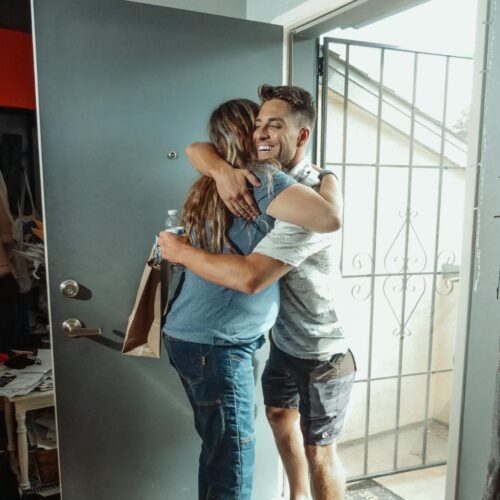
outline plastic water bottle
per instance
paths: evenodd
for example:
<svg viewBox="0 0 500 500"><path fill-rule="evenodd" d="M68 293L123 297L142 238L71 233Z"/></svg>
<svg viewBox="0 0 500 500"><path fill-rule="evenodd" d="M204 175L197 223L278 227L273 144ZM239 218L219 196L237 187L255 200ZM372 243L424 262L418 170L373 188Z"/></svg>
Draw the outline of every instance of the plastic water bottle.
<svg viewBox="0 0 500 500"><path fill-rule="evenodd" d="M167 217L165 221L165 229L168 230L177 229L175 228L180 228L180 222L178 212L179 211L175 209L171 209L167 211ZM177 231L173 231L171 232L175 232Z"/></svg>
<svg viewBox="0 0 500 500"><path fill-rule="evenodd" d="M180 224L180 219L178 214L178 210L174 209L169 209L167 212L167 217L165 221L165 230L171 232L175 234L180 235L184 234L184 228ZM182 271L185 267L177 263L170 266L175 271Z"/></svg>

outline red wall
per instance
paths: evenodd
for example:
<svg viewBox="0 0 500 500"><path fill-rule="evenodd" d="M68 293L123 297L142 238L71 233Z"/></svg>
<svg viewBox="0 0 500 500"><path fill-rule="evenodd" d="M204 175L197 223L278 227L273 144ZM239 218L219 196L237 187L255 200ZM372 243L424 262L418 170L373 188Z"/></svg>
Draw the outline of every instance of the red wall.
<svg viewBox="0 0 500 500"><path fill-rule="evenodd" d="M34 69L32 43L32 38L31 34L4 29L0 29L0 106L4 107L28 109L34 110L36 106L35 96Z"/></svg>

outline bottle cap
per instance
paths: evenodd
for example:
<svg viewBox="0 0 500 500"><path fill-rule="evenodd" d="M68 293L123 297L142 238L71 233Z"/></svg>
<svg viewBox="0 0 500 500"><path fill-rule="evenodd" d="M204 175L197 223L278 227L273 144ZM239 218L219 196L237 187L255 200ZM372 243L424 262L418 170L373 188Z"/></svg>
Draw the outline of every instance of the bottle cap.
<svg viewBox="0 0 500 500"><path fill-rule="evenodd" d="M176 209L171 209L167 211L167 214L170 215L176 215L178 214L178 210Z"/></svg>

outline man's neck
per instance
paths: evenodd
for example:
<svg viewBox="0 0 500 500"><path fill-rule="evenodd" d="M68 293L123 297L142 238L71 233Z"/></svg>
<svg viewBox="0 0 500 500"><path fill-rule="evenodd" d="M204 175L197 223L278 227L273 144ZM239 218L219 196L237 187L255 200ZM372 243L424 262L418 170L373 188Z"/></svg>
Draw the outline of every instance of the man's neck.
<svg viewBox="0 0 500 500"><path fill-rule="evenodd" d="M305 155L301 155L299 158L295 158L287 164L282 167L284 170L289 171L290 171L296 166L303 161Z"/></svg>

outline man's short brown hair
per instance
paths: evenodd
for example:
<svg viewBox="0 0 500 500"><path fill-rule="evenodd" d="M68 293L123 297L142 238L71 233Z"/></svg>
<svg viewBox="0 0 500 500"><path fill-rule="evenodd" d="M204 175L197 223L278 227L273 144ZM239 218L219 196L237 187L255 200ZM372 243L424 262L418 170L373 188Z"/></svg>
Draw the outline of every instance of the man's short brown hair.
<svg viewBox="0 0 500 500"><path fill-rule="evenodd" d="M313 98L311 94L303 88L296 86L273 86L266 84L262 84L259 88L259 96L262 103L274 99L280 99L290 104L294 113L297 117L300 126L305 126L313 129L315 124L316 116L316 111Z"/></svg>

